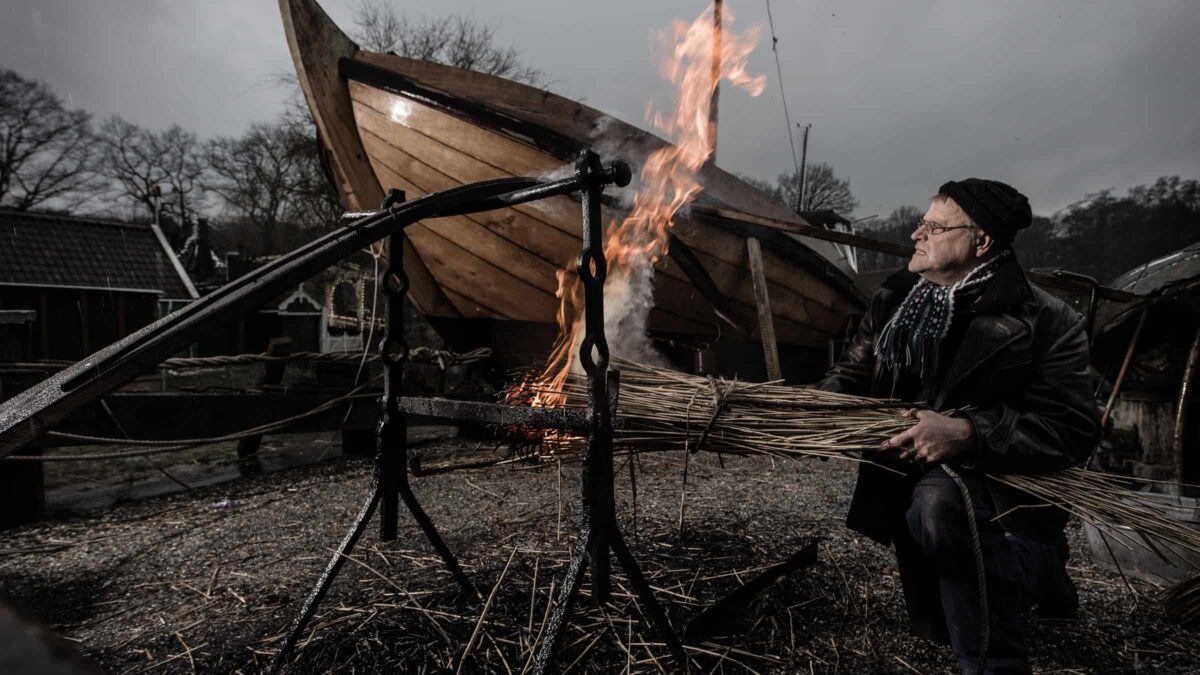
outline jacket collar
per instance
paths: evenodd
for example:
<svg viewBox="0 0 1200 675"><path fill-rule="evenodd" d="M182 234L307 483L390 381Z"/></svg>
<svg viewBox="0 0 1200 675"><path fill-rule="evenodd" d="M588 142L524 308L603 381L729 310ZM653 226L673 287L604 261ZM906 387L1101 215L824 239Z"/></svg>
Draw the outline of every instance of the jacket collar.
<svg viewBox="0 0 1200 675"><path fill-rule="evenodd" d="M966 331L950 364L942 378L942 384L933 401L935 409L943 409L955 387L970 375L1029 332L1029 326L1012 311L1004 311L1034 298L1026 276L1014 256L1010 255L997 269L996 274L978 299L967 311L976 317L967 324Z"/></svg>
<svg viewBox="0 0 1200 675"><path fill-rule="evenodd" d="M1031 300L1033 294L1027 278L1017 259L1015 254L1011 254L998 267L995 275L971 309L975 313L994 313L1002 309Z"/></svg>
<svg viewBox="0 0 1200 675"><path fill-rule="evenodd" d="M1014 254L1000 264L993 279L988 283L979 299L972 305L969 311L976 314L994 313L1000 310L1032 299L1033 294L1026 276ZM904 267L883 280L882 287L896 292L901 301L920 279L919 275L911 272Z"/></svg>

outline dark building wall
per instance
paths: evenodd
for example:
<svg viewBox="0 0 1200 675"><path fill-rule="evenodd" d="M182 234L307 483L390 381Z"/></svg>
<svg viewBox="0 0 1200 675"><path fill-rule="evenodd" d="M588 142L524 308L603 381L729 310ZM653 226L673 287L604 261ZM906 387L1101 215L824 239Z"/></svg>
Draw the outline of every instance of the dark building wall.
<svg viewBox="0 0 1200 675"><path fill-rule="evenodd" d="M133 332L158 318L158 296L154 294L99 290L0 286L0 309L31 309L38 313L30 334L31 343L27 352L35 359L54 359L77 360Z"/></svg>
<svg viewBox="0 0 1200 675"><path fill-rule="evenodd" d="M197 342L197 356L211 356L247 353L261 353L266 351L270 340L277 337L290 337L293 341L293 352L320 352L320 314L282 314L275 312L256 312L248 312L241 317L200 333Z"/></svg>
<svg viewBox="0 0 1200 675"><path fill-rule="evenodd" d="M293 352L319 352L321 344L320 339L320 315L303 314L305 315L284 315L280 317L281 326L280 335L293 338Z"/></svg>

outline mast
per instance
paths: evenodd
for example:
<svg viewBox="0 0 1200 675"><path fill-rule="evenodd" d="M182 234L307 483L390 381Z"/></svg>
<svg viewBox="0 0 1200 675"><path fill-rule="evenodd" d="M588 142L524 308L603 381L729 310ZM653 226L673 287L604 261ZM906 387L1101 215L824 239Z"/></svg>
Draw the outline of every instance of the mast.
<svg viewBox="0 0 1200 675"><path fill-rule="evenodd" d="M717 149L719 112L719 87L721 72L722 23L723 0L714 0L713 29L712 72L712 94L710 99L709 122L709 138L711 150L710 160L715 166Z"/></svg>

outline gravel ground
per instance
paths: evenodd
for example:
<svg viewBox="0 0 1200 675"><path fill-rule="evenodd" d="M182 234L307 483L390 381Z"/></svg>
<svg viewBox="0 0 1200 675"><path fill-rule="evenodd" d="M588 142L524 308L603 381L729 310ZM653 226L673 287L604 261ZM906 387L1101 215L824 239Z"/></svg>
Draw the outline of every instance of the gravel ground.
<svg viewBox="0 0 1200 675"><path fill-rule="evenodd" d="M269 665L294 614L360 507L370 480L369 461L340 459L4 532L0 537L0 593L53 627L107 672L259 672ZM683 532L677 529L683 461L678 457L646 455L637 462L636 518L628 466L618 458L618 507L626 539L677 628L764 566L778 562L814 539L821 538L818 562L775 583L719 638L688 647L696 670L725 672L920 673L954 672L949 649L909 636L892 552L858 537L841 526L855 478L850 463L739 458L692 457ZM456 585L403 509L398 541L380 544L374 523L337 580L290 662L292 672L518 672L526 665L562 576L578 520L578 463L532 468L496 467L414 478L415 491L483 597L456 605ZM1200 673L1200 635L1166 622L1156 602L1157 589L1135 581L1132 594L1119 577L1088 562L1082 529L1073 522L1071 570L1081 594L1081 619L1074 621L1031 620L1036 670L1049 673ZM658 672L671 662L626 589L624 573L614 561L614 600L602 609L589 602L587 580L558 662L573 672ZM456 439L421 449L431 462L480 453L476 442Z"/></svg>

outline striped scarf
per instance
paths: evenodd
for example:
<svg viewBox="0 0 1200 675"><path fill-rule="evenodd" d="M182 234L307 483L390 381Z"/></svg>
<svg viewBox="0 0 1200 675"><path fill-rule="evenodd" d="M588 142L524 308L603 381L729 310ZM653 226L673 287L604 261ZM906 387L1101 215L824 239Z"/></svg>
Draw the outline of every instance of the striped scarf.
<svg viewBox="0 0 1200 675"><path fill-rule="evenodd" d="M937 371L939 356L939 345L949 332L954 314L956 300L975 295L993 278L1000 263L1010 252L1006 249L974 269L962 279L950 286L940 286L922 278L911 290L881 332L875 346L875 353L885 367L898 374L903 369L924 379Z"/></svg>

